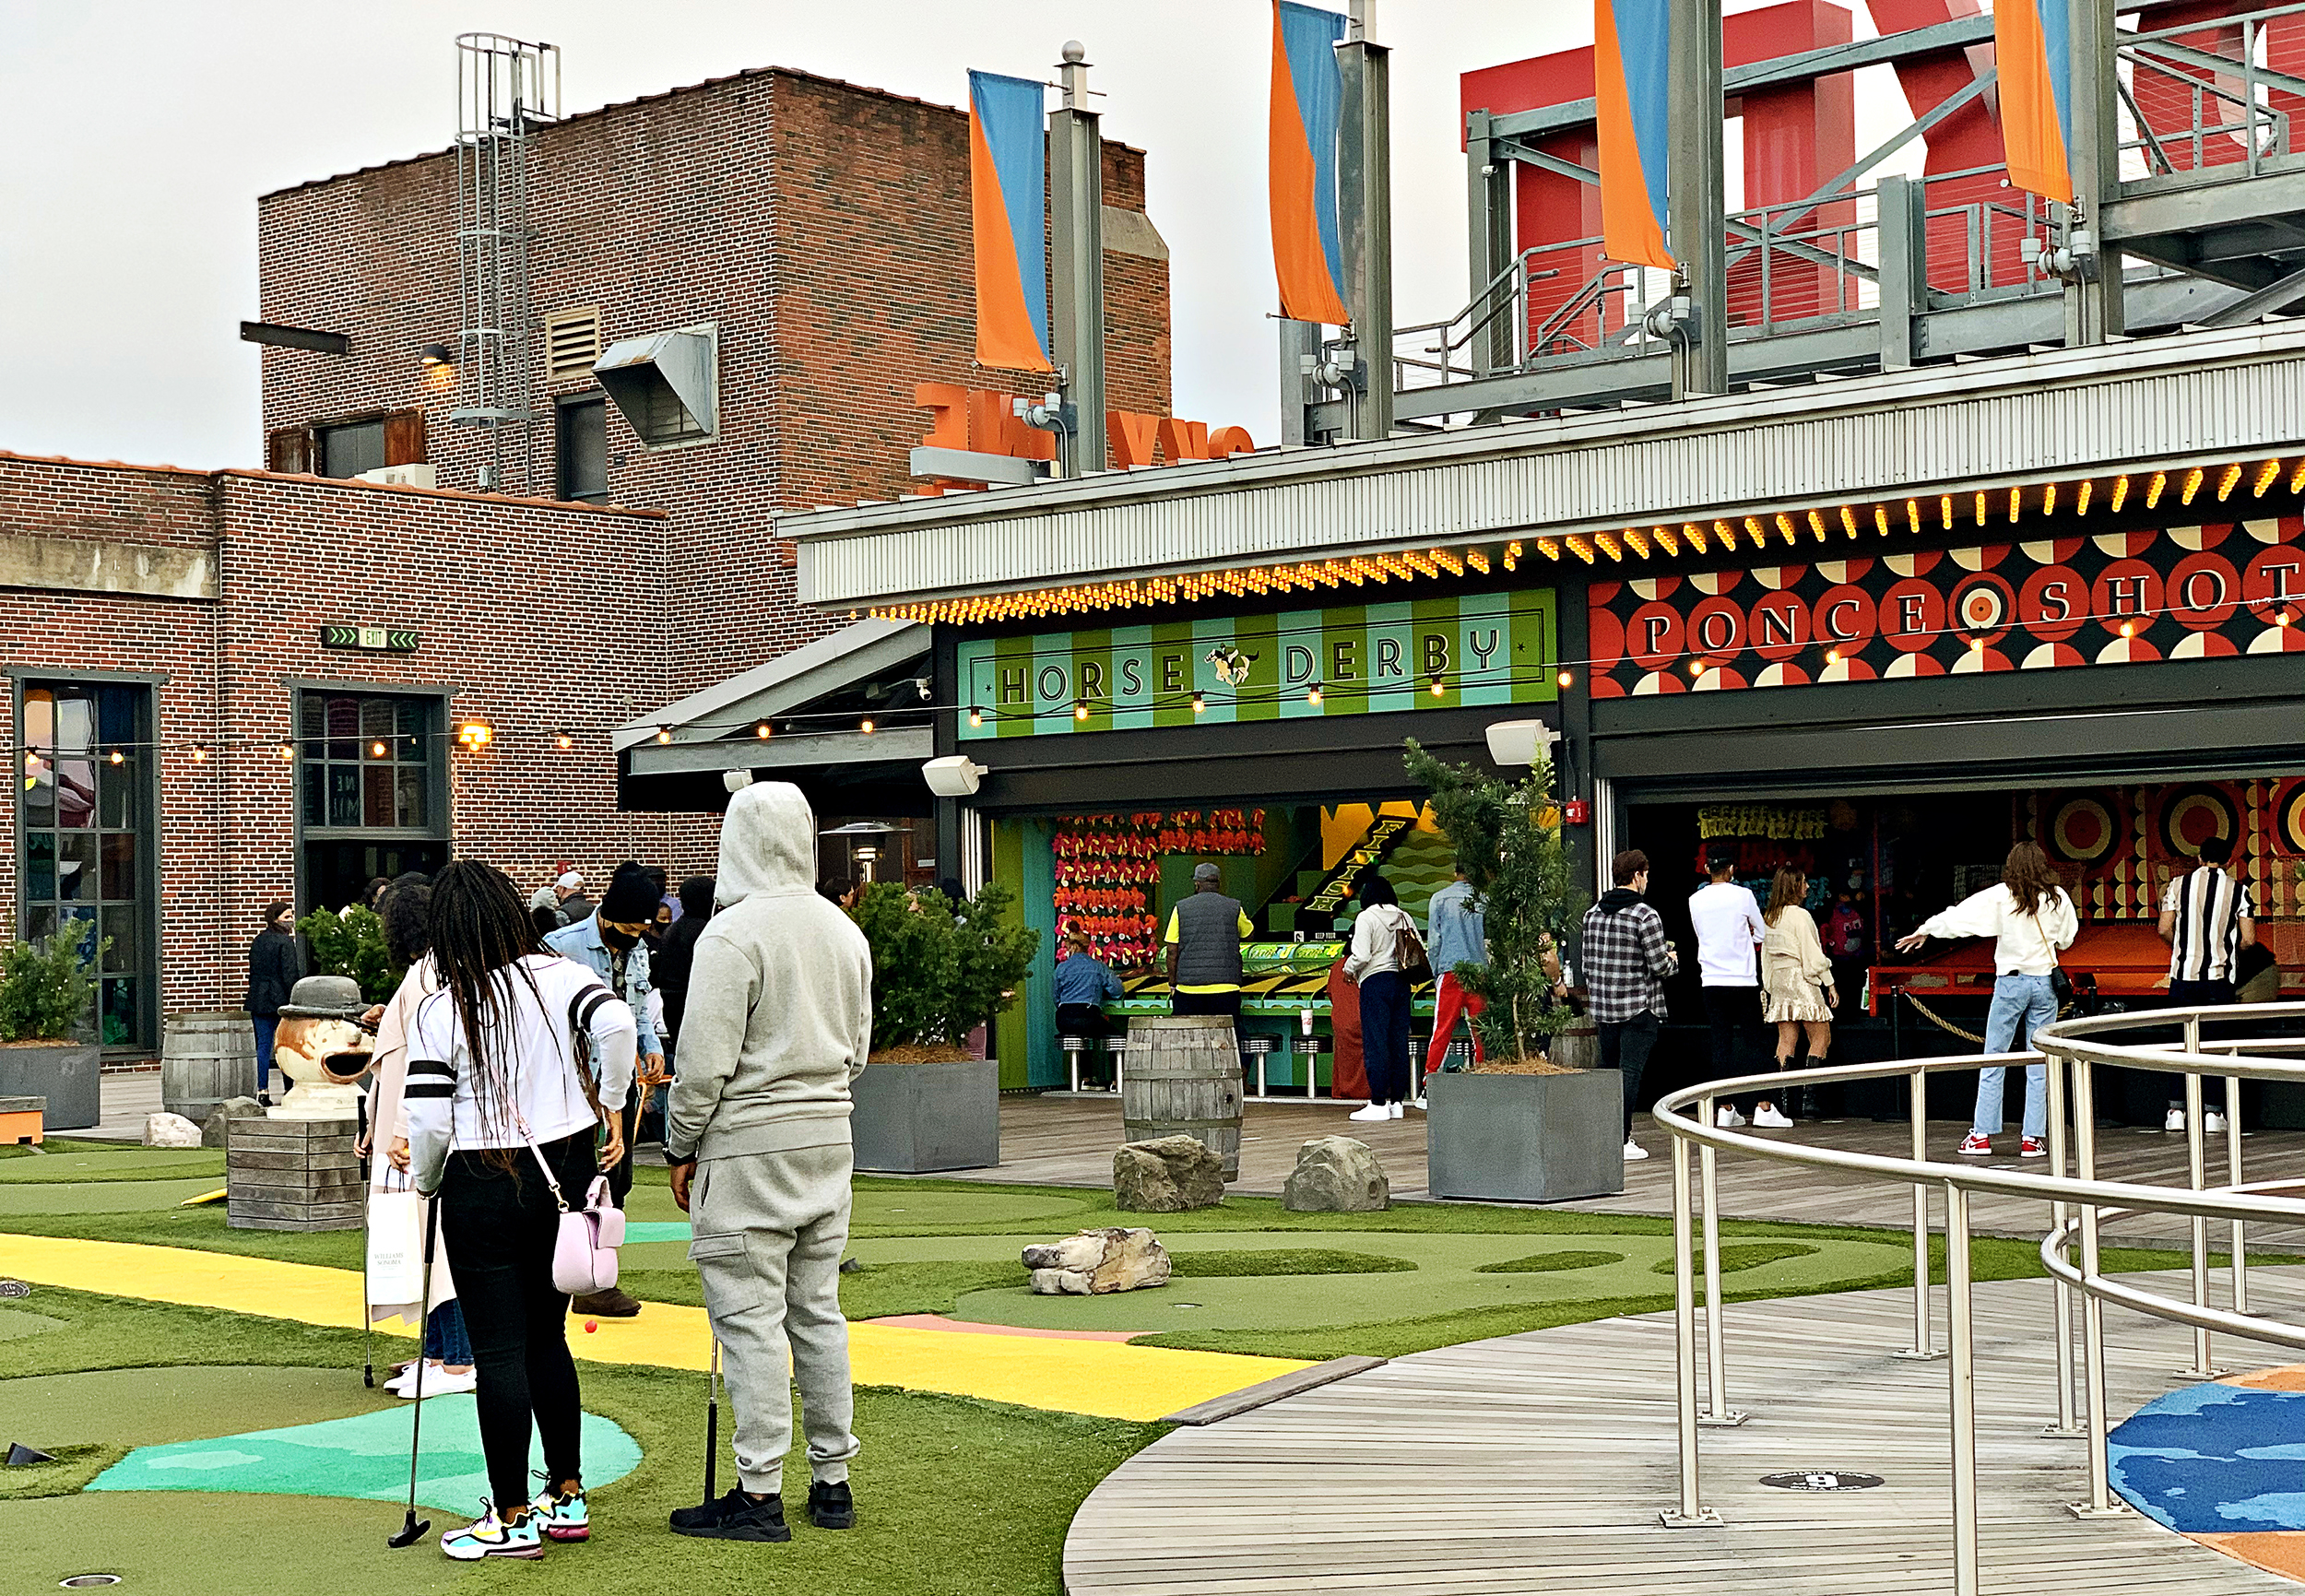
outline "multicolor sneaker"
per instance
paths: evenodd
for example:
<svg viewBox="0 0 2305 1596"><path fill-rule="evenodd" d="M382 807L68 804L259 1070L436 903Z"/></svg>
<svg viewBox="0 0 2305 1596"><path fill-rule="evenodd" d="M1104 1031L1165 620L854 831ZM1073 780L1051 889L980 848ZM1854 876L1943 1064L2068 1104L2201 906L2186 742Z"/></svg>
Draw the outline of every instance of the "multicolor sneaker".
<svg viewBox="0 0 2305 1596"><path fill-rule="evenodd" d="M484 1512L480 1519L466 1528L445 1531L441 1538L442 1550L451 1560L476 1561L490 1557L539 1558L544 1555L539 1519L534 1512L526 1513L518 1522L508 1524L500 1519L491 1501L483 1497Z"/></svg>
<svg viewBox="0 0 2305 1596"><path fill-rule="evenodd" d="M546 1487L531 1502L530 1522L540 1525L543 1535L554 1541L573 1542L589 1540L589 1524L585 1495L581 1487L563 1495L555 1492L548 1480Z"/></svg>
<svg viewBox="0 0 2305 1596"><path fill-rule="evenodd" d="M2046 1157L2049 1150L2042 1139L2027 1136L2021 1141L2020 1156L2027 1159Z"/></svg>
<svg viewBox="0 0 2305 1596"><path fill-rule="evenodd" d="M1958 1149L1959 1154L1972 1156L1983 1156L1992 1154L1992 1146L1989 1138L1972 1131L1964 1139Z"/></svg>

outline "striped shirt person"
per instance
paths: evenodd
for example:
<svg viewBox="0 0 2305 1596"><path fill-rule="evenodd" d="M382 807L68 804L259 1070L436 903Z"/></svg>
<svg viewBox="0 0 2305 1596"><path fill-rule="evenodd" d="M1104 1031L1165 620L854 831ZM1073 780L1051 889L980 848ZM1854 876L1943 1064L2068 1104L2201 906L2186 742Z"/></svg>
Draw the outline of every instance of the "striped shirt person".
<svg viewBox="0 0 2305 1596"><path fill-rule="evenodd" d="M2249 887L2226 868L2232 848L2231 838L2215 835L2198 845L2196 868L2170 881L2161 905L2157 929L2171 947L2168 995L2171 1007L2189 1008L2234 1003L2235 980L2240 952L2256 945L2256 929ZM2205 1129L2214 1133L2223 1129L2224 1083L2220 1077L2204 1076ZM2186 1127L2181 1094L2170 1097L2165 1116L2165 1130L2181 1131ZM2183 1076L2170 1075L2172 1091L2181 1094Z"/></svg>

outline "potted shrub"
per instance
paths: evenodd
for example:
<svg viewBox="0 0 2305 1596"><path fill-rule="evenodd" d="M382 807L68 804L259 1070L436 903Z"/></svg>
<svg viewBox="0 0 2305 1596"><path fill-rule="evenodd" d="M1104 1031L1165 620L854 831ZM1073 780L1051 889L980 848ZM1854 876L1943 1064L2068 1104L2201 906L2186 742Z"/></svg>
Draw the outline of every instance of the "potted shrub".
<svg viewBox="0 0 2305 1596"><path fill-rule="evenodd" d="M339 912L319 907L296 923L310 952L310 974L349 976L358 983L364 997L373 1003L388 1002L405 975L407 967L394 964L380 916L365 906L354 903Z"/></svg>
<svg viewBox="0 0 2305 1596"><path fill-rule="evenodd" d="M110 941L93 942L93 923L81 921L36 943L18 941L0 947L0 1096L40 1096L47 1099L42 1127L49 1130L89 1128L101 1120L100 1043L87 1035L95 987L95 968Z"/></svg>
<svg viewBox="0 0 2305 1596"><path fill-rule="evenodd" d="M1490 963L1457 968L1460 983L1487 1005L1474 1023L1486 1058L1472 1070L1436 1076L1427 1082L1428 1188L1436 1197L1550 1202L1622 1191L1622 1079L1615 1070L1583 1068L1585 1050L1558 1045L1582 1036L1582 1022L1558 996L1559 950L1585 906L1585 895L1571 885L1550 763L1541 757L1520 783L1504 781L1468 765L1447 765L1410 740L1405 759L1410 774L1431 791L1434 815L1484 908Z"/></svg>
<svg viewBox="0 0 2305 1596"><path fill-rule="evenodd" d="M1013 893L994 883L957 905L935 892L915 893L893 882L877 882L862 891L853 913L872 949L874 966L872 1052L867 1069L853 1085L853 1131L857 1169L912 1174L996 1165L999 1161L998 1061L974 1057L965 1043L971 1033L1010 1005L1038 946L1039 933L1012 920Z"/></svg>

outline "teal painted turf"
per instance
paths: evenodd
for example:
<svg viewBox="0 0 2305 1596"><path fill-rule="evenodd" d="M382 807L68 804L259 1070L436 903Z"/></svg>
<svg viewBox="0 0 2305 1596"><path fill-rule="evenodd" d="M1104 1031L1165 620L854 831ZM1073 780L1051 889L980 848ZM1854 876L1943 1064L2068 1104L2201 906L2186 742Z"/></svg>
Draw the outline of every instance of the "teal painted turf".
<svg viewBox="0 0 2305 1596"><path fill-rule="evenodd" d="M309 1425L136 1448L85 1487L91 1491L183 1491L336 1496L372 1500L404 1500L408 1487L408 1455L414 1403ZM420 1504L452 1512L478 1514L479 1498L490 1495L472 1394L431 1399L425 1405L417 1497ZM588 1486L603 1485L632 1472L641 1460L641 1448L620 1425L597 1414L585 1413L582 1432L585 1479Z"/></svg>

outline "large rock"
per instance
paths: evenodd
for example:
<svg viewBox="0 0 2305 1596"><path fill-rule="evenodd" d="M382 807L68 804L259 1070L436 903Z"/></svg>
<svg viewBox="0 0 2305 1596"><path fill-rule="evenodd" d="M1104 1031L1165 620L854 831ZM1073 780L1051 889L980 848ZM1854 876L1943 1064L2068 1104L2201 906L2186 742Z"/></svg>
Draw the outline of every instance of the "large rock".
<svg viewBox="0 0 2305 1596"><path fill-rule="evenodd" d="M1333 1135L1306 1141L1301 1145L1294 1168L1284 1183L1283 1208L1296 1212L1365 1212L1388 1210L1389 1203L1389 1182L1369 1146L1353 1138Z"/></svg>
<svg viewBox="0 0 2305 1596"><path fill-rule="evenodd" d="M197 1148L203 1145L203 1129L183 1116L160 1111L148 1117L143 1136L143 1144L149 1147L176 1148Z"/></svg>
<svg viewBox="0 0 2305 1596"><path fill-rule="evenodd" d="M1041 1295L1100 1295L1166 1284L1171 1271L1169 1257L1149 1229L1111 1227L1083 1231L1058 1243L1025 1247L1021 1258L1031 1271L1032 1290Z"/></svg>
<svg viewBox="0 0 2305 1596"><path fill-rule="evenodd" d="M1222 1159L1194 1137L1178 1135L1125 1144L1116 1152L1114 1165L1114 1182L1117 1205L1122 1212L1173 1212L1214 1206L1222 1200L1225 1187Z"/></svg>
<svg viewBox="0 0 2305 1596"><path fill-rule="evenodd" d="M226 1148L229 1144L229 1121L235 1117L255 1117L263 1111L256 1099L245 1096L236 1096L222 1100L209 1115L202 1128L201 1145L211 1148Z"/></svg>

